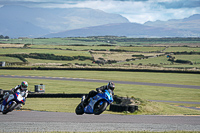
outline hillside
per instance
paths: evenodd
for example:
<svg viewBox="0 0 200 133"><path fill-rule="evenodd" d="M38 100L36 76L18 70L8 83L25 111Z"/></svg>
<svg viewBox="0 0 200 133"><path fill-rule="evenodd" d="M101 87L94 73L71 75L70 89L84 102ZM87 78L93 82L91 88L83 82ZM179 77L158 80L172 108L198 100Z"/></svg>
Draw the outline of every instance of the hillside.
<svg viewBox="0 0 200 133"><path fill-rule="evenodd" d="M110 24L90 27L72 30L69 30L52 34L45 35L45 37L75 37L80 36L84 37L91 36L99 36L112 35L117 36L138 37L200 37L200 14L196 14L187 18L176 20L163 21L147 22L145 24L131 23L126 23Z"/></svg>
<svg viewBox="0 0 200 133"><path fill-rule="evenodd" d="M147 22L143 24L134 23L130 23L126 18L118 14L113 14L104 12L100 10L91 9L87 8L65 8L61 9L55 8L30 8L22 6L4 6L0 8L0 35L9 36L10 38L27 37L33 38L40 37L73 37L102 36L109 35L116 36L139 37L200 37L200 14L196 14L184 19L176 19L167 21L163 21Z"/></svg>
<svg viewBox="0 0 200 133"><path fill-rule="evenodd" d="M187 37L189 33L190 34L194 34L189 31L183 30L179 30L171 28L166 27L166 28L159 27L147 26L141 24L133 23L120 23L116 24L110 24L98 26L96 26L84 28L72 30L67 30L67 31L50 34L43 36L44 37L49 37L47 38L56 37L75 37L82 36L80 37L95 36L102 36L109 35L118 36L137 37Z"/></svg>
<svg viewBox="0 0 200 133"><path fill-rule="evenodd" d="M152 22L150 21L145 23L144 25L149 26L164 28L173 28L179 30L183 30L185 31L185 35L194 36L200 36L200 14L196 14L194 15L193 15L187 18L181 19L175 19L167 21L158 21Z"/></svg>
<svg viewBox="0 0 200 133"><path fill-rule="evenodd" d="M5 6L0 8L0 24L4 26L0 26L0 34L10 36L11 38L24 36L29 37L37 37L54 32L59 32L65 30L76 29L86 27L101 25L113 23L128 23L129 21L125 18L120 15L116 14L106 13L102 11L93 9L85 8L65 8L61 9L51 8L30 8L22 6Z"/></svg>

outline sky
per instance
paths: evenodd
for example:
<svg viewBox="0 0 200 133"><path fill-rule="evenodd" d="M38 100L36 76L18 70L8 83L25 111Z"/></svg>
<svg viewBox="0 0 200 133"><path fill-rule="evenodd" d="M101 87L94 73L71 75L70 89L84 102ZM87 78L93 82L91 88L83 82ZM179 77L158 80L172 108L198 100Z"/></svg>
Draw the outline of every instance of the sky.
<svg viewBox="0 0 200 133"><path fill-rule="evenodd" d="M181 19L186 18L194 14L200 14L200 0L0 0L0 7L1 7L5 5L21 5L29 7L55 8L87 8L98 9L108 13L113 13L122 15L122 16L127 18L130 22L140 23L142 24L148 21L158 21L156 20L166 21L172 19Z"/></svg>

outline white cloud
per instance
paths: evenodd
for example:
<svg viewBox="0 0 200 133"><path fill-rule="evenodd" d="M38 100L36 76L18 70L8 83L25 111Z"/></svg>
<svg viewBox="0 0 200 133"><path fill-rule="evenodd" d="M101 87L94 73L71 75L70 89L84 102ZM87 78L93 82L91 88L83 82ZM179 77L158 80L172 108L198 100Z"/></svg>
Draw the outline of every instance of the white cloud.
<svg viewBox="0 0 200 133"><path fill-rule="evenodd" d="M180 19L191 16L192 15L198 13L200 13L200 7L192 8L185 8L187 7L181 8L167 8L163 5L159 4L159 2L168 2L166 3L175 2L180 2L183 0L156 0L140 1L136 1L132 0L124 1L104 0L97 0L95 1L79 1L78 0L76 4L70 4L66 3L63 5L58 5L66 8L73 7L84 7L102 10L109 13L113 13L120 14L128 19L132 22L143 23L147 21L153 21L160 20L165 21L171 19Z"/></svg>
<svg viewBox="0 0 200 133"><path fill-rule="evenodd" d="M185 0L120 0L67 0L36 0L1 0L0 2L0 6L3 2L2 3L1 1L4 1L4 3L20 3L24 5L29 6L38 7L38 6L46 8L71 8L75 7L84 8L90 8L102 10L109 13L113 13L120 14L128 19L132 22L143 23L147 21L152 21L161 20L165 21L171 19L180 19L191 16L191 15L196 14L200 14L200 6L199 8L197 4L195 8L196 3L200 2L199 0L189 0L191 1Z"/></svg>

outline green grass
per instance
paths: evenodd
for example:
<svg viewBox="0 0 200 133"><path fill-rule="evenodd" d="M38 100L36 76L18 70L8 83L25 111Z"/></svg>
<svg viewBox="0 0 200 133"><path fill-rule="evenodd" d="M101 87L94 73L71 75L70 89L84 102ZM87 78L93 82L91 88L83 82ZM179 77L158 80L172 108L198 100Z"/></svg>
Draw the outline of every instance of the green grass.
<svg viewBox="0 0 200 133"><path fill-rule="evenodd" d="M0 70L0 75L16 75L33 76L60 77L62 80L62 77L78 78L95 79L114 80L125 81L148 82L179 84L196 85L200 85L199 81L200 75L196 74L187 74L165 73L154 73L132 72L116 72L94 71L56 71L20 70ZM154 100L177 101L183 101L200 102L200 93L199 89L178 88L170 87L148 86L140 85L116 84L115 95L126 97L133 97L140 98L146 100ZM11 89L25 79L29 84L28 90L34 91L34 85L43 84L45 85L45 93L66 93L70 94L73 93L77 93L85 94L94 89L108 83L88 82L73 81L53 80L35 79L21 78L0 78L0 88L7 90ZM23 106L27 109L36 110L60 111L61 113L62 111L73 112L76 106L80 101L80 99L62 99L66 102L59 103L59 99L42 99L28 98L27 106ZM200 112L194 110L182 108L174 106L169 103L162 103L148 102L145 106L140 108L141 112L136 112L136 114L195 114L199 114ZM63 109L58 109L58 105L63 104ZM50 107L45 107L45 105L51 105L55 110L50 109ZM34 106L38 101L42 101L38 106ZM48 101L52 102L54 103L48 103ZM192 105L197 107L199 105ZM110 113L109 111L104 113ZM182 105L181 103L177 105ZM66 108L70 108L69 110Z"/></svg>
<svg viewBox="0 0 200 133"><path fill-rule="evenodd" d="M120 50L135 51L146 52L158 51L161 51L165 49L165 47L119 47Z"/></svg>
<svg viewBox="0 0 200 133"><path fill-rule="evenodd" d="M102 51L98 51L100 52L95 52L92 54L95 60L99 60L99 58L103 58L105 60L109 60L122 61L122 63L115 63L118 64L125 64L134 62L135 61L126 62L126 59L129 59L136 58L131 55L137 55L152 56L156 56L161 54L159 53L146 53L130 52L114 52Z"/></svg>
<svg viewBox="0 0 200 133"><path fill-rule="evenodd" d="M38 59L26 58L27 61L32 64L32 62L35 66L39 65L38 66L42 65L46 63L50 64L46 66L55 65L56 66L57 65L68 64L69 63L73 64L77 63L82 64L89 64L96 65L91 63L93 62L90 60L81 61L79 60L68 61L58 60L48 60ZM58 64L51 64L53 63L60 63ZM41 64L36 64L39 63Z"/></svg>
<svg viewBox="0 0 200 133"><path fill-rule="evenodd" d="M60 112L67 112L74 113L75 111L76 106L77 106L81 99L79 98L27 98L27 100L25 106L23 106L23 109L26 110L32 110L43 111Z"/></svg>
<svg viewBox="0 0 200 133"><path fill-rule="evenodd" d="M181 107L174 106L170 104L165 103L149 102L144 105L140 105L139 107L139 111L133 113L133 114L148 115L200 115L200 111L191 109L189 109Z"/></svg>
<svg viewBox="0 0 200 133"><path fill-rule="evenodd" d="M171 45L161 46L138 46L132 45L128 47L126 43L134 43L132 42L117 42L112 46L97 46L103 44L112 45L104 40L96 40L96 41L91 38L52 38L48 39L12 39L13 43L18 43L13 45L17 47L22 46L21 44L32 44L33 42L37 43L34 45L30 45L29 48L0 48L0 54L6 54L39 53L53 54L61 56L82 56L91 57L93 56L95 60L99 60L99 58L103 58L105 60L114 60L120 62L112 64L116 67L123 67L127 68L129 63L130 68L140 68L136 65L140 65L143 67L147 67L150 69L157 68L155 69L163 68L168 69L173 67L177 69L178 68L194 68L199 71L200 65L200 60L199 55L173 55L178 59L183 59L188 60L193 62L193 65L176 63L171 63L166 56L151 58L132 61L126 61L126 59L133 59L132 55L156 56L162 53L155 53L155 52L164 50L166 48L165 52L181 52L185 51L190 52L200 52L200 47L165 47ZM67 62L61 61L33 59L28 59L29 64L25 65L29 67L33 66L42 66L42 64L34 64L37 63L62 63L60 64L54 64L53 66L58 67L63 64L72 63L74 67L80 67L75 65L75 63L83 64L87 67L93 66L94 67L98 66L101 67L114 67L109 64L100 65L96 64L92 64L92 61L73 61ZM137 51L135 52L110 52L109 49L117 49L131 51ZM12 58L8 59L1 57L0 60L4 60L8 62L15 62L16 59ZM91 54L88 50L98 50ZM52 67L52 64L46 64L46 67ZM159 42L146 42L144 43L153 43L157 44ZM70 46L72 45L85 45L83 46ZM104 51L98 51L102 49ZM68 68L69 66L64 65Z"/></svg>
<svg viewBox="0 0 200 133"><path fill-rule="evenodd" d="M199 83L200 76L199 74L195 74L175 73L163 73L143 72L129 72L109 71L87 71L75 70L77 71L69 70L48 70L44 71L40 70L31 70L33 71L27 70L20 70L22 71L14 70L0 70L0 75L22 75L27 76L25 75L34 76L41 76L60 77L67 77L78 78L95 79L110 80L115 81L115 80L119 81L123 80L124 81L143 82L154 83L162 83L173 84L192 85L196 85L200 86L200 81Z"/></svg>
<svg viewBox="0 0 200 133"><path fill-rule="evenodd" d="M61 45L32 45L29 47L34 48L42 48L51 49L49 48L56 49L64 49L62 50L68 49L81 51L82 50L86 51L89 50L100 50L98 49L107 50L114 49L117 47L115 46L75 46Z"/></svg>
<svg viewBox="0 0 200 133"><path fill-rule="evenodd" d="M24 49L20 48L3 48L5 49L0 48L0 54L18 54L27 53L25 54L32 53L45 53L58 55L69 56L79 56L77 55L91 57L90 53L86 51L72 51L64 50L48 49L26 49L22 48Z"/></svg>
<svg viewBox="0 0 200 133"><path fill-rule="evenodd" d="M200 91L197 89L178 88L166 87L147 86L141 85L134 85L120 84L116 84L115 95L122 96L126 97L126 96L130 97L134 96L139 98L153 100L159 100L180 101L188 101L199 102L200 100ZM108 83L88 82L67 81L59 80L47 80L39 79L41 80L34 79L30 79L22 78L23 79L16 78L18 79L12 78L0 78L1 80L0 88L6 90L10 89L14 87L22 81L25 80L29 83L29 87L28 88L30 91L34 91L34 85L43 84L45 85L45 93L69 93L67 94L75 93L87 94L89 91L106 84Z"/></svg>
<svg viewBox="0 0 200 133"><path fill-rule="evenodd" d="M47 39L10 39L7 41L1 41L0 39L0 43L4 43L19 44L19 43L22 44L28 44L43 45L78 45L76 44L81 45L91 45L91 46L93 45L108 44L110 43L102 42L97 42L99 41L93 42L95 41L91 42L81 41L77 39L77 40L72 39L74 38L49 38Z"/></svg>
<svg viewBox="0 0 200 133"><path fill-rule="evenodd" d="M200 64L200 55L176 55L172 56L176 58L174 59L187 60L192 61L194 63Z"/></svg>
<svg viewBox="0 0 200 133"><path fill-rule="evenodd" d="M141 63L143 64L141 65L150 65L157 64L162 66L164 64L169 64L172 62L168 61L167 62L168 58L165 56L161 56L159 57L150 58L146 59L142 59L133 61L125 62L127 64L128 63L129 64L134 63L132 64L137 65ZM120 63L123 64L125 63Z"/></svg>
<svg viewBox="0 0 200 133"><path fill-rule="evenodd" d="M127 64L140 65L138 64L145 66L145 65L149 66L153 66L168 67L195 67L193 68L198 67L199 69L200 65L200 55L175 55L173 56L177 59L186 60L188 60L193 62L193 65L187 64L176 63L172 64L170 60L169 62L168 59L166 56L154 57L155 58L142 59L133 61L118 63L115 64Z"/></svg>
<svg viewBox="0 0 200 133"><path fill-rule="evenodd" d="M11 57L0 56L0 61L11 62L23 62L21 60L17 58Z"/></svg>
<svg viewBox="0 0 200 133"><path fill-rule="evenodd" d="M174 40L170 39L163 41L158 41L161 39L149 39L144 41L144 38L143 40L139 39L132 39L132 41L130 41L130 38L122 37L117 37L113 38L107 37L90 38L76 37L74 38L55 38L37 39L30 38L28 39L9 39L5 41L5 39L0 39L0 43L7 43L20 44L18 43L27 44L35 44L39 45L43 44L50 45L65 45L82 44L91 45L108 44L112 44L116 45L127 46L132 45L130 46L147 45L173 45L177 46L182 45L193 45L195 46L199 44L199 41L194 41L190 40L185 41L179 40L172 41Z"/></svg>
<svg viewBox="0 0 200 133"><path fill-rule="evenodd" d="M164 52L186 52L184 51L191 52L200 52L200 48L198 47L171 47L167 48Z"/></svg>
<svg viewBox="0 0 200 133"><path fill-rule="evenodd" d="M26 104L24 105L22 109L25 110L33 110L42 111L61 112L66 112L75 113L75 110L77 106L80 102L81 98L27 98ZM200 111L196 110L189 109L175 106L165 103L150 102L146 101L146 102L140 105L139 106L139 110L133 113L125 112L115 112L109 111L109 107L108 106L105 112L102 113L107 114L117 114L136 115L200 115Z"/></svg>

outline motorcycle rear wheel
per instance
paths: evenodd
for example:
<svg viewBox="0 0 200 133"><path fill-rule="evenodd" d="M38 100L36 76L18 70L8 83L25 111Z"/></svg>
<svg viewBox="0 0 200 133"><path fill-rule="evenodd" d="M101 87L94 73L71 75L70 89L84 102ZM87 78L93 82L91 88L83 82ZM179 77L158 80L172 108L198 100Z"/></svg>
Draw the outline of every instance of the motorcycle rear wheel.
<svg viewBox="0 0 200 133"><path fill-rule="evenodd" d="M77 115L81 115L84 114L84 109L82 105L82 103L81 103L76 107L75 111Z"/></svg>
<svg viewBox="0 0 200 133"><path fill-rule="evenodd" d="M97 102L94 106L94 110L93 108L94 115L99 115L106 110L106 109L108 105L109 104L105 101L101 101ZM103 102L103 103L102 104L102 102Z"/></svg>

